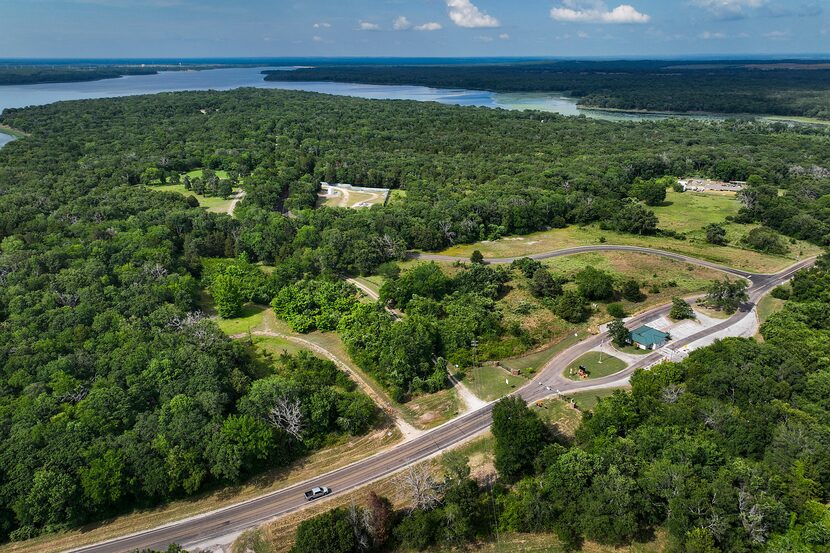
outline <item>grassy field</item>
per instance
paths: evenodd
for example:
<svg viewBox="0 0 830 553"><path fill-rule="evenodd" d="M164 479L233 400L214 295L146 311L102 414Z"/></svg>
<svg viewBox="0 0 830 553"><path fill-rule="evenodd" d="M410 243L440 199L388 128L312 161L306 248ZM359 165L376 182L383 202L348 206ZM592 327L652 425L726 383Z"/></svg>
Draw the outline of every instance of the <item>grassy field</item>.
<svg viewBox="0 0 830 553"><path fill-rule="evenodd" d="M644 350L632 345L628 345L622 348L614 344L610 344L614 349L627 354L632 355L646 355L653 352L650 350Z"/></svg>
<svg viewBox="0 0 830 553"><path fill-rule="evenodd" d="M538 371L549 361L554 357L566 349L572 346L591 335L590 333L584 330L578 330L572 333L567 333L562 339L555 343L540 350L518 357L501 360L501 364L509 369L514 369L519 370L524 374L533 374Z"/></svg>
<svg viewBox="0 0 830 553"><path fill-rule="evenodd" d="M225 319L218 317L214 320L222 331L231 336L250 331L262 330L265 314L269 309L264 306L251 304L247 304L242 308L242 313L239 317L230 319Z"/></svg>
<svg viewBox="0 0 830 553"><path fill-rule="evenodd" d="M188 172L183 176L187 176L191 179L198 178L202 178L204 173L204 169L199 169ZM219 180L225 180L229 178L228 172L224 170L215 170L214 172Z"/></svg>
<svg viewBox="0 0 830 553"><path fill-rule="evenodd" d="M226 213L232 203L233 199L223 199L219 197L208 197L197 194L191 190L187 190L183 184L170 184L166 185L156 185L149 187L151 190L167 192L174 192L182 195L195 197L199 201L199 205L211 212L218 213Z"/></svg>
<svg viewBox="0 0 830 553"><path fill-rule="evenodd" d="M581 356L569 365L566 370L565 376L572 380L582 380L577 373L580 366L584 366L588 371L588 379L600 378L614 374L624 369L627 365L624 361L603 352L598 352L592 351Z"/></svg>
<svg viewBox="0 0 830 553"><path fill-rule="evenodd" d="M467 369L462 380L465 385L478 397L486 401L491 401L501 398L514 391L528 382L527 378L513 375L503 368L492 365L486 365Z"/></svg>
<svg viewBox="0 0 830 553"><path fill-rule="evenodd" d="M519 237L508 237L502 239L452 247L439 253L447 255L469 258L474 250L479 249L485 257L495 258L515 257L558 250L585 245L608 244L641 246L676 252L709 261L751 271L772 273L783 269L799 260L819 254L822 250L817 246L800 241L790 245L790 253L785 256L775 256L730 246L713 246L693 237L685 241L663 236L641 236L600 229L596 224L583 227L572 226L565 228L539 232ZM733 241L744 233L735 225L727 225L728 237ZM742 226L747 230L752 227Z"/></svg>
<svg viewBox="0 0 830 553"><path fill-rule="evenodd" d="M783 309L786 301L772 297L771 295L767 294L758 302L757 307L758 317L761 324L763 324L769 317Z"/></svg>
<svg viewBox="0 0 830 553"><path fill-rule="evenodd" d="M669 189L664 205L648 208L653 210L659 219L659 228L681 232L694 231L700 229L711 223L725 223L726 217L737 215L740 205L734 193L679 192Z"/></svg>

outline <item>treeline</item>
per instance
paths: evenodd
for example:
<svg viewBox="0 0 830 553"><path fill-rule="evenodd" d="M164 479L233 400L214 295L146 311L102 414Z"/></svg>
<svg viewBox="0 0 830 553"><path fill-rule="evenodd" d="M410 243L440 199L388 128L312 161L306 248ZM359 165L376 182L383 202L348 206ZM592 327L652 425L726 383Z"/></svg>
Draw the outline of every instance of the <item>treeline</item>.
<svg viewBox="0 0 830 553"><path fill-rule="evenodd" d="M320 66L289 71L265 71L267 81L331 81L473 89L501 92L558 92L577 97L584 106L628 110L790 115L830 119L830 67L825 60L727 61L707 62L669 61L564 61L483 65L384 65Z"/></svg>
<svg viewBox="0 0 830 553"><path fill-rule="evenodd" d="M343 553L373 550L424 550L436 544L458 547L470 542L495 539L497 532L552 532L567 549L577 549L587 540L618 547L650 540L659 528L667 533L666 551L679 552L762 551L781 553L826 551L830 545L830 410L827 391L830 384L830 260L824 256L814 269L798 272L790 288L778 294L790 297L784 309L762 325L763 344L751 339L730 338L696 351L681 363L666 363L633 374L630 391L618 391L585 414L573 440L565 440L547 426L518 398L503 399L494 407L492 431L498 481L486 487L470 479L465 463L451 454L444 459L442 477L406 473L396 486L410 507L395 513L374 497L362 509L377 516L352 517L348 511L333 511L301 524L293 552L302 553L321 546L307 530L318 527L323 520L339 520L349 532L329 536ZM419 495L407 496L411 481L421 482Z"/></svg>
<svg viewBox="0 0 830 553"><path fill-rule="evenodd" d="M56 66L51 67L35 66L0 66L0 85L25 85L34 84L93 81L116 78L127 75L152 75L159 71L155 68L132 66L94 66L84 67L66 66L62 67Z"/></svg>

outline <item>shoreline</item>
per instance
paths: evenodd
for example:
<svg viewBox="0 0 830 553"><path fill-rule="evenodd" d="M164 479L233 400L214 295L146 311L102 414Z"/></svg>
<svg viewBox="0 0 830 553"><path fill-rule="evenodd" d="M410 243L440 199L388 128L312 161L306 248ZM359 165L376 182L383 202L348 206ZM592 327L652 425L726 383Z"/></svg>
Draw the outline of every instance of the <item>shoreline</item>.
<svg viewBox="0 0 830 553"><path fill-rule="evenodd" d="M30 134L25 132L3 124L0 124L0 133L5 134L12 137L16 139L23 138L30 136Z"/></svg>

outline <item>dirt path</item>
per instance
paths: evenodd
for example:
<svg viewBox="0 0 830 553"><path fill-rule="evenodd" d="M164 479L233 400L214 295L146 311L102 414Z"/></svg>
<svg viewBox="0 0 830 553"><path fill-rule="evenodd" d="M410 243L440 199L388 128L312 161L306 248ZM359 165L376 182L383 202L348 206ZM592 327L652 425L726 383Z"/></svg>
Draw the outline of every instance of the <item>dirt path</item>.
<svg viewBox="0 0 830 553"><path fill-rule="evenodd" d="M251 335L258 336L274 337L291 341L321 355L330 360L352 377L361 389L365 393L393 420L401 432L405 441L423 434L423 430L418 430L399 415L396 409L375 391L359 374L354 371L334 353L323 347L309 340L299 337L268 330L252 331ZM249 333L241 333L231 336L232 339L239 339L247 337Z"/></svg>
<svg viewBox="0 0 830 553"><path fill-rule="evenodd" d="M245 197L246 193L244 190L241 190L233 196L231 204L228 206L227 213L228 215L233 216L233 215L238 203Z"/></svg>

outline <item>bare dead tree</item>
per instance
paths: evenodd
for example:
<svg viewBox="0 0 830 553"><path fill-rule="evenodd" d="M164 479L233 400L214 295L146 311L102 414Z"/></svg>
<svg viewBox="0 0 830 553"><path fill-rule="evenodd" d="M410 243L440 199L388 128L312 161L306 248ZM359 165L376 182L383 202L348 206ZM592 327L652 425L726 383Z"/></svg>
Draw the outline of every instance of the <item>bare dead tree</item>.
<svg viewBox="0 0 830 553"><path fill-rule="evenodd" d="M738 503L740 519L743 526L752 541L759 544L765 543L769 529L765 521L764 513L759 504L751 493L747 492L743 485L738 495Z"/></svg>
<svg viewBox="0 0 830 553"><path fill-rule="evenodd" d="M353 502L348 509L347 516L352 529L358 551L365 551L369 550L372 544L369 529L368 511L358 508Z"/></svg>
<svg viewBox="0 0 830 553"><path fill-rule="evenodd" d="M417 509L430 510L436 507L440 502L440 484L434 479L430 467L423 464L411 466L395 477L396 488L400 499L408 504L410 513Z"/></svg>
<svg viewBox="0 0 830 553"><path fill-rule="evenodd" d="M74 307L78 305L80 297L77 294L67 293L57 293L57 301L60 306Z"/></svg>
<svg viewBox="0 0 830 553"><path fill-rule="evenodd" d="M450 229L452 229L452 222L448 220L445 220L438 223L439 229L444 236L450 243L450 244L454 244L456 233Z"/></svg>
<svg viewBox="0 0 830 553"><path fill-rule="evenodd" d="M163 278L168 275L168 270L160 263L154 263L156 264L146 266L144 269L144 273L157 280Z"/></svg>
<svg viewBox="0 0 830 553"><path fill-rule="evenodd" d="M185 316L173 316L167 324L168 327L176 330L181 331L194 325L206 318L205 314L202 311L198 310L186 314Z"/></svg>
<svg viewBox="0 0 830 553"><path fill-rule="evenodd" d="M289 434L298 440L302 439L304 423L300 402L298 399L291 400L286 397L281 397L276 400L275 404L270 410L267 415L267 421L273 426L281 429Z"/></svg>
<svg viewBox="0 0 830 553"><path fill-rule="evenodd" d="M661 394L661 398L663 402L668 404L672 404L676 403L678 399L682 396L685 391L685 387L672 383L671 383L662 390Z"/></svg>

